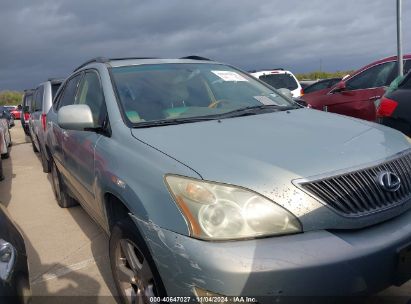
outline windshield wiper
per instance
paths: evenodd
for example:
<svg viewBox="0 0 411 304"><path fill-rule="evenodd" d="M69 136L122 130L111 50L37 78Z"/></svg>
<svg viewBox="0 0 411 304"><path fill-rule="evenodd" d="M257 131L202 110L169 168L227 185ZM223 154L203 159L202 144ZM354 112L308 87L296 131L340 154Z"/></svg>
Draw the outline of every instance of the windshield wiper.
<svg viewBox="0 0 411 304"><path fill-rule="evenodd" d="M162 120L152 121L147 121L133 124L133 128L145 128L161 126L174 125L182 124L187 123L192 123L196 122L213 120L218 119L217 117L213 116L209 116L207 117L203 117L183 118L179 118Z"/></svg>
<svg viewBox="0 0 411 304"><path fill-rule="evenodd" d="M295 106L290 106L270 105L260 105L256 106L250 106L238 109L224 113L219 115L219 118L224 118L235 117L253 115L263 112L273 111L284 111L293 109L297 109L296 108Z"/></svg>

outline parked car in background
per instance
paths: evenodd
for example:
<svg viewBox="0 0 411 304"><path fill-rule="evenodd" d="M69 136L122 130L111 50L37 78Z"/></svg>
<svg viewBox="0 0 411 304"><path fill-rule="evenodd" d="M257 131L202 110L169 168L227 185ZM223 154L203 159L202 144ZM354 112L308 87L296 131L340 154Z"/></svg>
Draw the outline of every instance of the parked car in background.
<svg viewBox="0 0 411 304"><path fill-rule="evenodd" d="M405 136L396 130L328 113L300 107L267 84L233 67L197 57L177 59L94 59L80 66L63 83L47 116L46 145L52 168L52 185L59 207L69 207L79 203L110 236L109 253L114 281L123 303L148 302L155 296L190 296L253 295L258 303L273 302L273 293L283 296L360 295L375 292L394 284L402 284L410 278L411 200L411 145Z"/></svg>
<svg viewBox="0 0 411 304"><path fill-rule="evenodd" d="M15 123L13 115L10 112L8 108L9 107L4 106L0 106L0 113L4 113L3 114L6 118L8 120L9 128L15 126Z"/></svg>
<svg viewBox="0 0 411 304"><path fill-rule="evenodd" d="M372 121L376 121L376 114L375 101L383 95L387 86L393 81L397 74L397 57L393 56L376 61L360 69L338 83L331 88L304 95L303 98L312 108L346 115ZM404 55L404 70L407 71L411 68L411 54Z"/></svg>
<svg viewBox="0 0 411 304"><path fill-rule="evenodd" d="M30 136L29 125L29 119L31 111L33 96L34 90L30 89L28 89L24 91L24 93L22 103L22 114L20 118L22 126L24 131L27 136Z"/></svg>
<svg viewBox="0 0 411 304"><path fill-rule="evenodd" d="M16 105L18 106L5 106L8 107L10 111L13 116L14 119L20 119L21 113L22 108L21 105Z"/></svg>
<svg viewBox="0 0 411 304"><path fill-rule="evenodd" d="M317 82L317 80L299 80L299 82L303 90L307 87Z"/></svg>
<svg viewBox="0 0 411 304"><path fill-rule="evenodd" d="M14 304L24 304L30 302L31 295L29 279L29 272L28 268L27 257L24 240L19 230L10 217L5 207L0 202L0 299L1 303Z"/></svg>
<svg viewBox="0 0 411 304"><path fill-rule="evenodd" d="M0 111L0 131L1 135L0 137L1 147L0 151L1 155L1 158L8 158L11 145L11 137L9 127L9 118L5 112Z"/></svg>
<svg viewBox="0 0 411 304"><path fill-rule="evenodd" d="M341 81L342 78L331 78L327 79L323 79L316 82L304 88L304 95L305 95L322 90L325 90L332 87L336 84Z"/></svg>
<svg viewBox="0 0 411 304"><path fill-rule="evenodd" d="M406 76L401 82L396 89L391 92L386 93L381 99L378 106L377 111L377 118L378 122L385 125L398 130L402 132L409 137L411 137L411 71Z"/></svg>
<svg viewBox="0 0 411 304"><path fill-rule="evenodd" d="M271 86L276 89L285 88L291 91L293 97L300 97L303 93L302 87L296 77L289 71L282 69L269 69L265 70L254 71L250 72L251 75L270 85Z"/></svg>
<svg viewBox="0 0 411 304"><path fill-rule="evenodd" d="M32 145L34 152L40 152L42 162L43 172L50 172L50 167L45 151L45 143L46 117L47 113L52 105L52 102L55 95L63 80L57 79L49 79L49 80L39 85L34 92L31 109L31 112L29 120L29 124L30 136L32 141Z"/></svg>

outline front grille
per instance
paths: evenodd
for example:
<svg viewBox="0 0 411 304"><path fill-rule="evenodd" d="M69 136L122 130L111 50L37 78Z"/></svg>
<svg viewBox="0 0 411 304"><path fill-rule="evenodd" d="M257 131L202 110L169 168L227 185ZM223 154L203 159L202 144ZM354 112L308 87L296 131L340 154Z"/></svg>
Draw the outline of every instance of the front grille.
<svg viewBox="0 0 411 304"><path fill-rule="evenodd" d="M411 199L411 152L407 152L391 160L367 168L307 182L301 182L300 185L307 191L339 213L348 216L360 216L376 212L397 206ZM395 173L401 179L401 186L397 191L391 192L384 190L379 184L377 179L378 174L384 171Z"/></svg>

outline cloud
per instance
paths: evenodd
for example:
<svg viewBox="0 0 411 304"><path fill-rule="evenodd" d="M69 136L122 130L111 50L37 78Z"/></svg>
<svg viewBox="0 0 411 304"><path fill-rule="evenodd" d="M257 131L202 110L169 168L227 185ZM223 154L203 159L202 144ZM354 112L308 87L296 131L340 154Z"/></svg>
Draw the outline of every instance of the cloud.
<svg viewBox="0 0 411 304"><path fill-rule="evenodd" d="M332 71L358 68L376 59L396 53L396 28L395 1L378 0L372 1L361 1L347 0L343 2L322 0L305 1L295 0L284 1L262 0L257 1L211 0L192 1L180 0L101 1L93 0L86 1L40 0L35 2L14 1L3 5L0 14L0 89L22 89L34 87L49 77L66 76L77 66L87 59L98 56L144 56L175 57L193 54L205 56L247 69L281 66L296 72L318 69L321 61L323 69ZM404 52L411 52L411 37L406 29L411 27L411 6L404 1Z"/></svg>

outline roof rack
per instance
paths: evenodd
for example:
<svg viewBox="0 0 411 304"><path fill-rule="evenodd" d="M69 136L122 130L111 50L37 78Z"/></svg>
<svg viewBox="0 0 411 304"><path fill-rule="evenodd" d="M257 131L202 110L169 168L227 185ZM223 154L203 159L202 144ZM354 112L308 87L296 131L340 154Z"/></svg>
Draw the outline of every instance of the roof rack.
<svg viewBox="0 0 411 304"><path fill-rule="evenodd" d="M83 67L91 63L101 63L108 62L109 60L108 58L102 57L98 57L91 59L85 62L79 66L75 69L74 70L73 72L75 72L82 68Z"/></svg>
<svg viewBox="0 0 411 304"><path fill-rule="evenodd" d="M199 60L211 61L212 60L208 58L195 55L189 55L191 56L187 56L179 58L180 59L184 59Z"/></svg>
<svg viewBox="0 0 411 304"><path fill-rule="evenodd" d="M89 64L94 63L105 63L110 61L119 60L124 60L143 59L158 59L155 57L129 57L115 58L97 57L87 61L76 68L73 72L77 71L82 68Z"/></svg>

